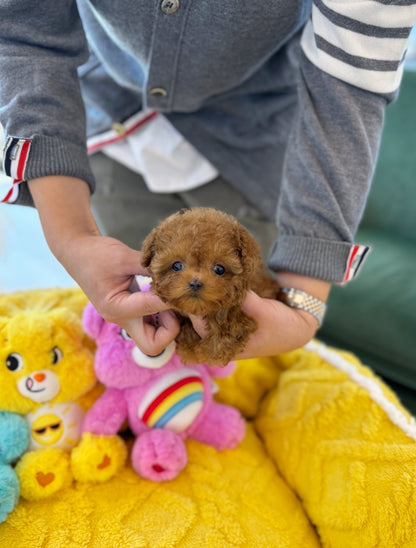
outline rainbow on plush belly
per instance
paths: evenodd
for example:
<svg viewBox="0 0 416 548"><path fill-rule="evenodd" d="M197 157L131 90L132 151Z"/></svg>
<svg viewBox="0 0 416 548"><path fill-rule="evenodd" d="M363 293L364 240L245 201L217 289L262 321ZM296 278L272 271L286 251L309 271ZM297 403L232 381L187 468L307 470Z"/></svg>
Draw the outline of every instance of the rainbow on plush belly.
<svg viewBox="0 0 416 548"><path fill-rule="evenodd" d="M170 373L163 377L150 388L142 402L138 410L138 415L141 420L150 427L155 428L164 428L172 430L176 432L181 432L190 426L201 410L203 403L203 385L201 376L198 372L187 368Z"/></svg>

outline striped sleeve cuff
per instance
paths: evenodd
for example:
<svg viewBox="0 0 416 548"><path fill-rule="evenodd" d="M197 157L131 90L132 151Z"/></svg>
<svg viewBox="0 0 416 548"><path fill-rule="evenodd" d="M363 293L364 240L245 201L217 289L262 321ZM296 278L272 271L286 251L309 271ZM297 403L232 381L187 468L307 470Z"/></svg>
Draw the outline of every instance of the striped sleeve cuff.
<svg viewBox="0 0 416 548"><path fill-rule="evenodd" d="M412 28L416 21L416 2L409 0L398 2L388 2L384 0L372 0L349 2L340 2L336 0L314 0L311 19L307 24L304 30L301 43L303 51L310 61L322 70L343 81L371 92L392 94L399 87L404 67L404 57L408 38Z"/></svg>
<svg viewBox="0 0 416 548"><path fill-rule="evenodd" d="M5 175L9 178L8 183L1 185L0 202L20 203L19 193L24 191L19 185L31 179L52 175L59 175L75 177L86 181L92 192L95 187L95 180L91 170L86 147L46 136L34 136L31 140L17 137L7 137L3 155L3 168Z"/></svg>
<svg viewBox="0 0 416 548"><path fill-rule="evenodd" d="M275 271L288 271L342 285L354 279L357 275L370 249L368 246L344 242L328 241L297 236L281 235L275 244L268 259L268 267Z"/></svg>

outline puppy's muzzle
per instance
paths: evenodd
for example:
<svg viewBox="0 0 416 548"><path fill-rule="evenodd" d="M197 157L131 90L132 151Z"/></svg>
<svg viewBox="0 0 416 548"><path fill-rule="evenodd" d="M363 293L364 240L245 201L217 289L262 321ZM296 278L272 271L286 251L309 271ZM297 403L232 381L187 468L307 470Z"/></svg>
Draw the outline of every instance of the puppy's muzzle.
<svg viewBox="0 0 416 548"><path fill-rule="evenodd" d="M203 288L203 284L199 279L195 279L193 280L192 280L188 283L189 287L193 293L197 293Z"/></svg>

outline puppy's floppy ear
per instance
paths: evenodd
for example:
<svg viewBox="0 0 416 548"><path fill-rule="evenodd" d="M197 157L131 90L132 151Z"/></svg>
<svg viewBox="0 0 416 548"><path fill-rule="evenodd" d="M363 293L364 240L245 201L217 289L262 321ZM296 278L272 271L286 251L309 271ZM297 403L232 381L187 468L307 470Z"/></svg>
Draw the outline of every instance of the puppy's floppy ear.
<svg viewBox="0 0 416 548"><path fill-rule="evenodd" d="M250 232L247 229L240 225L238 228L237 239L238 237L238 247L237 251L246 273L250 276L257 270L262 261L261 257L260 248L257 242Z"/></svg>
<svg viewBox="0 0 416 548"><path fill-rule="evenodd" d="M141 250L142 254L141 261L142 266L146 268L150 266L152 260L156 252L157 248L158 232L158 228L154 228L145 239L142 245L142 249Z"/></svg>

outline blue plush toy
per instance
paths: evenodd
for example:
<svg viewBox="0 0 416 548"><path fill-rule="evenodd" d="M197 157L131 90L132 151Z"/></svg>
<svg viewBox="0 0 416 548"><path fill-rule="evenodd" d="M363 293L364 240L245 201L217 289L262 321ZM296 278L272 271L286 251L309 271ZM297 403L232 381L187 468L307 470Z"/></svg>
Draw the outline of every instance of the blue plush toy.
<svg viewBox="0 0 416 548"><path fill-rule="evenodd" d="M4 522L8 515L14 508L19 500L20 488L18 479L13 469L12 465L27 449L29 442L29 431L28 426L24 418L14 413L6 412L0 412L0 522Z"/></svg>

